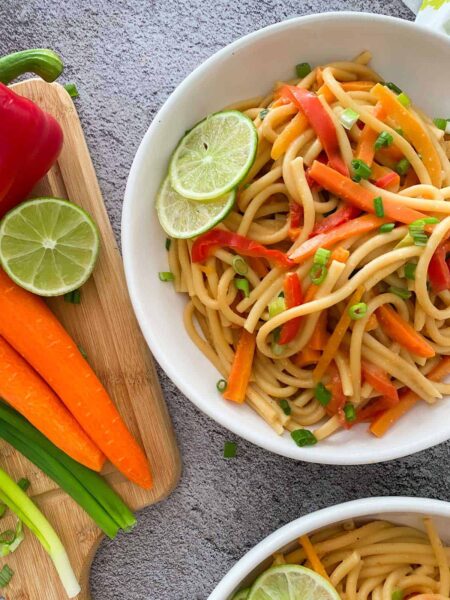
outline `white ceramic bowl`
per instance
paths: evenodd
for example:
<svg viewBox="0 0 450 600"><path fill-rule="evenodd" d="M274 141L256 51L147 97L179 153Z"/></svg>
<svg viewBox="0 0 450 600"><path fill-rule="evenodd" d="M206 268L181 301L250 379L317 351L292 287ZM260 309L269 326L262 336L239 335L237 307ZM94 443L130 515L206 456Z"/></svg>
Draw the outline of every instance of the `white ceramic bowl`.
<svg viewBox="0 0 450 600"><path fill-rule="evenodd" d="M328 13L286 21L248 35L221 50L193 72L173 93L156 116L141 144L134 160L126 189L122 225L122 239L125 268L131 299L144 336L158 362L183 393L208 415L236 434L275 453L306 461L331 464L356 464L378 462L405 456L432 446L450 438L450 425L448 400L439 402L434 408L419 405L381 440L368 435L362 426L337 434L311 448L298 448L287 434L279 437L248 406L238 406L222 399L216 390L217 371L191 342L183 328L182 315L185 297L174 293L172 285L158 281L158 272L167 270L167 258L164 245L165 235L159 225L154 208L154 198L168 166L169 157L183 133L206 115L234 101L264 93L278 80L291 77L295 63L306 61L316 64L338 59L349 59L365 48L374 53L373 66L388 80L394 81L411 95L415 101L433 116L450 116L450 70L444 67L450 60L450 40L406 21L378 15L359 13Z"/></svg>
<svg viewBox="0 0 450 600"><path fill-rule="evenodd" d="M275 552L289 551L295 544L299 536L312 533L323 528L352 518L364 521L376 519L382 519L395 523L412 526L423 530L422 516L431 516L443 541L450 543L450 504L442 501L422 498L394 497L380 497L376 498L361 499L329 507L307 515L289 523L267 537L239 560L222 580L207 600L229 600L235 592L251 583L259 573L269 566L268 560Z"/></svg>

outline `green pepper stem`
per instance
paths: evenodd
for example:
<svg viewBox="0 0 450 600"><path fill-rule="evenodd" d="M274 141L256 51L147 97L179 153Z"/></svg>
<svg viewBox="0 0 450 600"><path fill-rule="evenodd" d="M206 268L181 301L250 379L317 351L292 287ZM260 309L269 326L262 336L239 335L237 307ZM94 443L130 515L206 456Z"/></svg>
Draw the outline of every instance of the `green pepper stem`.
<svg viewBox="0 0 450 600"><path fill-rule="evenodd" d="M39 76L47 82L53 82L59 77L63 70L64 66L60 57L54 51L47 49L30 49L10 54L0 58L0 82L6 85L21 75L31 72Z"/></svg>

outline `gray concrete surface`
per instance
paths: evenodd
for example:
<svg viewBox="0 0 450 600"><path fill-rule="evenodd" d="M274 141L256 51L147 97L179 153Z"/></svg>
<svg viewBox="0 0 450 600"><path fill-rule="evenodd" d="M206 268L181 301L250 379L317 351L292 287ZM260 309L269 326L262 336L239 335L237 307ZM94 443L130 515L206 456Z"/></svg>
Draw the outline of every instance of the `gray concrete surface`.
<svg viewBox="0 0 450 600"><path fill-rule="evenodd" d="M234 437L200 413L171 383L160 370L164 391L175 426L184 461L184 472L178 488L167 501L139 513L139 525L131 535L122 535L112 542L103 542L94 562L91 579L93 600L205 600L216 584L239 557L270 532L291 520L315 509L361 497L392 494L449 498L448 443L406 459L379 465L346 468L301 464L273 455L239 439L237 459L226 461L222 458L223 443ZM138 144L155 113L178 83L199 64L217 50L240 36L266 25L297 15L330 10L363 10L412 18L412 13L398 0L214 0L158 0L154 1L122 0L96 0L92 2L57 0L0 1L0 53L36 46L52 47L61 53L67 66L64 80L77 82L80 94L77 104L115 232L119 236L122 198L128 171Z"/></svg>

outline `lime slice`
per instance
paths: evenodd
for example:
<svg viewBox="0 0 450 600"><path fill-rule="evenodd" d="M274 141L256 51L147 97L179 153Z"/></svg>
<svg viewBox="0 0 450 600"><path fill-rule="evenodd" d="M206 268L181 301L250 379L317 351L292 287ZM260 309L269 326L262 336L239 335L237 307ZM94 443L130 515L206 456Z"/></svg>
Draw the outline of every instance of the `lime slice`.
<svg viewBox="0 0 450 600"><path fill-rule="evenodd" d="M213 199L223 195L235 187L245 178L255 159L258 142L258 135L253 123L249 118L239 111L230 110L211 115L199 123L183 137L175 151L170 164L170 176L172 185L179 194L188 198L201 201Z"/></svg>
<svg viewBox="0 0 450 600"><path fill-rule="evenodd" d="M296 565L281 565L267 570L256 580L251 589L248 600L341 600L338 594L328 581L310 569Z"/></svg>
<svg viewBox="0 0 450 600"><path fill-rule="evenodd" d="M233 597L232 600L247 600L250 593L250 588L245 588L236 593Z"/></svg>
<svg viewBox="0 0 450 600"><path fill-rule="evenodd" d="M43 296L53 296L62 295L78 288L89 278L95 265L99 248L99 237L96 225L88 213L76 205L68 201L55 198L39 198L22 203L6 214L0 224L0 259L3 269L20 286L36 294Z"/></svg>
<svg viewBox="0 0 450 600"><path fill-rule="evenodd" d="M236 194L235 189L215 201L201 202L187 199L176 192L171 185L169 176L163 183L157 197L156 207L161 226L170 237L182 239L191 238L207 231L226 217L234 205Z"/></svg>

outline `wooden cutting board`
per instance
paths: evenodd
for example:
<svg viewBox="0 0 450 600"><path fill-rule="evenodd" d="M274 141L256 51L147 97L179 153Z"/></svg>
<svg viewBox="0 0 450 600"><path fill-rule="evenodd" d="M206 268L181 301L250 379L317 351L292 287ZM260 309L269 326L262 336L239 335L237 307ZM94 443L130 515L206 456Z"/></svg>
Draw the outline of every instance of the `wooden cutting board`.
<svg viewBox="0 0 450 600"><path fill-rule="evenodd" d="M154 488L147 492L129 482L108 464L104 472L108 480L133 510L137 510L163 499L174 489L179 477L181 465L174 435L153 362L134 315L127 291L120 254L111 228L95 173L74 103L63 87L58 84L48 84L38 78L13 85L15 91L31 99L57 119L64 131L64 146L58 162L33 192L32 197L48 195L69 199L89 211L98 225L101 236L101 252L92 278L83 286L81 305L71 305L60 299L53 299L48 303L75 340L86 352L90 363L108 390L132 432L145 449L151 464L154 477ZM5 443L0 442L0 463L14 478L27 477L31 483L30 493L60 535L83 589L78 599L89 600L89 569L102 534L89 516L36 467ZM25 540L16 552L0 561L0 566L7 562L16 574L3 593L7 600L62 600L66 597L50 559L32 534L27 530ZM13 523L12 517L2 519L2 531Z"/></svg>

